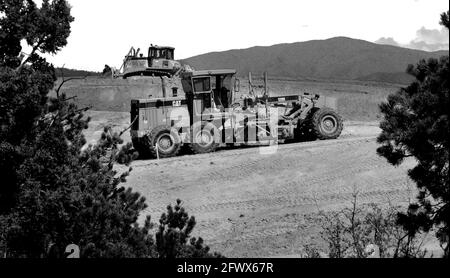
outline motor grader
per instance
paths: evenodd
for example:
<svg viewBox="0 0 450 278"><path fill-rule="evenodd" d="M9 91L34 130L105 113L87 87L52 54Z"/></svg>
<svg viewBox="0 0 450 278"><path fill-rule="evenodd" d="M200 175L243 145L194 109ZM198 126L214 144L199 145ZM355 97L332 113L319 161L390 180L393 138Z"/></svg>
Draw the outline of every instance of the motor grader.
<svg viewBox="0 0 450 278"><path fill-rule="evenodd" d="M251 93L238 98L237 94L240 89L240 81L236 77L236 70L207 70L186 72L181 75L181 82L185 95L163 95L163 97L144 99L132 99L131 104L131 135L133 144L140 154L163 158L177 155L183 146L194 154L213 152L219 147L246 145L268 145L290 141L298 141L306 139L335 139L340 135L343 128L343 121L333 108L335 103L332 99L313 95L303 94L276 96L269 96L267 84L267 74L264 79L264 93L258 95Z"/></svg>

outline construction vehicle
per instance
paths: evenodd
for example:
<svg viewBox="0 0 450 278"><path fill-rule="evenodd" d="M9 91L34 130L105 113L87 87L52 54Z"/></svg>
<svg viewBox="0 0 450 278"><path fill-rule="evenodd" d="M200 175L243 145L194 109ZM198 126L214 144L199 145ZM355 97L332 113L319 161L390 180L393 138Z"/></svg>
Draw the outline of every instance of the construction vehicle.
<svg viewBox="0 0 450 278"><path fill-rule="evenodd" d="M267 84L267 74L264 75L264 81L263 92L258 95L254 93L251 74L249 77L250 93L239 98L235 95L240 91L240 81L235 76L236 70L204 70L182 73L181 78L184 95L169 96L164 92L163 98L133 99L131 103L131 135L133 144L140 154L147 154L159 158L175 156L183 146L187 147L195 154L212 152L222 146L253 145L268 145L290 141L299 141L303 138L326 139L335 139L341 134L343 127L343 120L332 107L336 103L332 100L318 95L311 96L307 94L276 96L270 96Z"/></svg>
<svg viewBox="0 0 450 278"><path fill-rule="evenodd" d="M141 53L139 48L136 50L133 46L125 57L121 67L114 75L115 78L121 77L125 79L134 76L164 76L171 77L178 73L182 67L180 62L174 60L174 53L175 49L172 47L151 45L148 50L148 56L145 57L143 53Z"/></svg>

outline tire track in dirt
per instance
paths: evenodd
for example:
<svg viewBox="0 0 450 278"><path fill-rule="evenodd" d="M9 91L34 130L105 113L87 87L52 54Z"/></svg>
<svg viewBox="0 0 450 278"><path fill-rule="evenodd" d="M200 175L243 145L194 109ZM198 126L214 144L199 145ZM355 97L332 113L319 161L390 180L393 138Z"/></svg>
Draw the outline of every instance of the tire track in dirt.
<svg viewBox="0 0 450 278"><path fill-rule="evenodd" d="M353 191L347 189L346 193L342 191L330 194L319 194L320 192L314 192L318 195L290 194L277 194L277 196L272 196L264 198L255 198L250 200L225 202L209 204L198 206L189 206L189 210L193 213L198 213L223 210L250 211L263 208L293 208L308 205L312 206L317 204L328 203L349 203L353 198ZM400 195L403 197L407 197L405 190L397 189L392 190L379 190L359 193L357 198L364 200L374 198L394 199ZM370 184L375 188L393 184L394 180L382 181Z"/></svg>
<svg viewBox="0 0 450 278"><path fill-rule="evenodd" d="M212 153L206 154L190 155L178 156L180 157L166 158L159 161L152 159L150 161L138 161L133 164L133 168L137 169L142 168L146 168L150 166L171 164L178 163L182 163L188 161L190 165L206 160L210 160L213 156L218 156L222 159L237 157L245 155L252 155L260 153L260 147L244 147L237 149L225 149ZM369 140L374 140L377 136L369 136L365 137L353 137L342 139L318 141L295 143L285 144L281 144L276 147L278 147L277 151L287 151L291 150L300 151L304 151L310 148L316 148L328 146L353 145L363 144Z"/></svg>
<svg viewBox="0 0 450 278"><path fill-rule="evenodd" d="M348 163L352 165L352 168L347 165L339 164L332 168L328 168L326 173L322 175L309 175L305 176L300 180L292 181L277 187L275 192L270 192L270 199L266 197L269 192L263 190L254 194L250 200L236 200L229 202L223 202L222 196L209 196L207 204L196 206L190 206L190 210L194 212L200 212L224 209L233 209L238 210L249 209L253 210L257 208L255 203L262 203L265 205L277 205L284 202L288 204L293 203L292 198L298 198L301 200L307 200L303 193L301 195L295 194L301 189L307 188L310 184L319 189L313 192L319 196L326 196L325 194L335 191L329 185L335 181L342 178L358 174L365 171L388 167L379 157L366 157L362 156L354 157L352 162L359 162L357 163ZM241 180L245 177L249 178L252 174L257 175L263 173L267 173L278 168L291 169L298 161L291 159L287 159L280 155L277 159L268 161L264 159L259 159L249 162L239 163L233 168L227 168L227 176L233 178L227 179L224 174L219 175L224 170L217 170L217 176L208 176L203 179L194 179L194 183L201 184L206 181L213 184ZM383 181L376 181L378 182L370 185L375 188L379 187ZM175 189L190 188L185 184ZM395 181L384 181L385 185ZM148 212L154 212L151 207ZM345 188L347 192L350 188ZM291 196L287 199L286 200L286 196Z"/></svg>
<svg viewBox="0 0 450 278"><path fill-rule="evenodd" d="M315 192L308 194L299 193L295 194L290 193L286 194L281 193L263 198L254 197L254 199L243 201L235 201L219 203L207 204L199 206L189 206L188 210L191 214L200 215L214 211L221 211L230 210L247 213L252 211L272 209L274 211L286 209L298 209L299 213L305 208L314 211L319 207L328 206L341 207L348 206L354 198L354 193L353 188L347 186L346 190L342 191L324 194L321 192ZM369 185L377 190L358 193L358 203L376 202L381 203L396 202L405 202L409 196L406 190L391 188L392 184L397 183L402 180L393 178L385 180L377 180ZM232 230L232 225L220 225L221 222L216 219L208 221L201 221L198 230L207 232L208 236L204 239L213 240L221 239L225 240L230 237ZM294 232L296 229L280 229L273 229L256 232L250 232L253 238L259 238L262 236L272 236L289 232ZM403 179L402 187L407 182ZM327 179L322 180L327 181Z"/></svg>
<svg viewBox="0 0 450 278"><path fill-rule="evenodd" d="M268 173L268 171L273 171L281 169L287 169L292 168L301 162L296 158L290 157L286 158L280 155L276 158L268 161L264 159L259 159L234 166L227 169L227 173L224 173L223 169L207 173L207 180L212 181L226 181L228 182L238 180L253 174ZM312 178L311 177L310 182L317 182L324 179L329 180L341 176L357 173L361 171L365 171L369 169L374 169L385 165L378 163L379 159L371 157L369 159L363 160L364 164L358 164L357 167L349 168L341 164L329 169L326 177ZM314 153L310 157L319 155L322 153ZM307 157L302 157L302 159L309 158Z"/></svg>
<svg viewBox="0 0 450 278"><path fill-rule="evenodd" d="M282 191L265 198L258 196L251 200L224 203L210 204L195 207L189 206L188 211L195 215L201 215L213 211L221 211L230 210L247 213L250 211L265 210L269 208L274 210L291 209L297 209L301 211L306 207L315 210L315 206L332 205L339 207L348 206L353 199L353 187L341 188L339 192L332 193L330 189L325 193L320 191L312 192L308 194L291 194L295 189ZM369 185L380 190L358 193L358 202L364 203L369 202L387 203L388 202L404 202L408 197L404 190L398 189L389 190L392 184L398 183L400 179L377 180ZM238 235L233 235L233 224L228 225L224 225L219 221L201 221L202 224L197 227L197 231L202 231L202 234L207 234L203 237L211 244L219 244L236 237ZM279 236L284 234L296 232L299 228L297 223L291 223L285 222L271 227L264 226L265 229L244 231L238 238L242 241L257 239L261 239L266 237ZM316 183L318 188L336 178L336 176L319 178L311 180L296 182L289 184L295 187L303 183ZM368 169L367 164L359 169L364 171ZM354 170L350 173L356 173Z"/></svg>
<svg viewBox="0 0 450 278"><path fill-rule="evenodd" d="M184 156L156 161L138 161L128 181L150 201L144 214L151 214L156 220L169 203L173 204L176 198L180 198L185 202L184 206L190 215L195 215L197 221L194 236L200 236L207 241L208 245L228 249L230 253L224 255L247 254L246 246L253 246L257 249L270 241L284 242L285 237L291 238L299 235L314 222L305 223L301 218L307 214L317 215L319 208L330 211L342 209L351 205L355 188L358 192L358 203L399 203L406 202L410 194L407 190L408 181L405 166L394 168L383 159L376 154L376 145L375 136L279 145L276 153L269 155L262 155L259 148L232 149L204 155ZM285 217L290 213L294 213L297 217ZM235 252L234 246L243 249ZM279 254L280 250L273 250L274 254Z"/></svg>
<svg viewBox="0 0 450 278"><path fill-rule="evenodd" d="M292 217L293 218L283 217L281 222L278 218L278 222L274 219L271 225L266 224L272 222L267 220L265 225L255 226L257 228L242 229L233 228L232 224L228 229L224 228L218 228L218 221L208 221L197 227L208 235L203 239L207 239L210 244L219 244L237 238L241 241L244 241L256 239L260 240L267 237L277 236L298 231L304 223L299 222L298 218ZM376 202L386 203L394 201L395 202L405 202L406 198L405 193L401 190L395 189L397 190L368 192L358 195L358 204ZM347 193L348 198L345 198L345 203L340 202L344 199L340 195L336 196L327 196L321 199L321 203L316 203L317 200L311 197L304 200L302 200L295 204L291 204L282 208L292 207L299 208L299 214L307 213L311 213L311 211L302 211L301 207L310 207L316 205L320 206L323 202L338 201L341 203L339 206L335 206L334 209L347 207L353 199L352 193ZM313 211L316 210L316 215L320 211L314 207ZM237 235L236 230L240 230Z"/></svg>
<svg viewBox="0 0 450 278"><path fill-rule="evenodd" d="M168 194L165 186L170 185L170 190L177 191L188 188L199 187L209 184L219 184L240 181L244 178L248 178L252 175L262 174L266 174L270 171L274 172L280 169L289 169L310 158L313 158L329 152L329 148L324 148L320 144L316 147L322 147L316 151L312 151L304 148L295 148L295 146L289 146L289 148L282 149L274 155L269 157L261 156L247 160L235 160L236 162L231 165L217 166L213 170L209 170L201 175L192 178L178 185L176 176L170 174L153 176L152 181L165 189L158 192L151 192L154 194L163 196ZM360 139L360 138L342 142L336 141L339 146L340 152L348 152L357 145L367 143L368 138ZM341 171L347 169L341 169L330 168L329 171ZM330 147L329 142L323 141L319 141L318 143L326 142L325 147ZM195 160L193 160L189 156L189 162L194 164ZM301 152L301 160L296 155ZM290 152L290 156L286 158L285 154ZM353 154L353 159L362 159L362 157L355 158ZM244 154L234 154L231 156L242 155ZM222 153L220 153L220 158L223 159ZM133 166L134 170L139 167ZM338 164L332 167L339 167ZM202 160L207 160L204 156ZM209 153L208 157L213 155Z"/></svg>
<svg viewBox="0 0 450 278"><path fill-rule="evenodd" d="M302 211L301 208L314 206L315 200L311 197L308 203L304 203L300 205L294 204L294 208L299 208L298 214L294 215L298 217L272 217L273 219L268 220L264 218L262 222L260 218L253 220L259 224L252 223L245 225L245 230L238 226L243 226L242 221L235 223L230 223L229 227L220 227L220 221L207 221L197 228L202 231L203 237L210 244L220 244L229 241L238 241L261 240L268 237L279 236L290 233L292 234L297 232L305 225L304 221L298 221L301 215L310 213L315 214L318 218L319 209L317 208L312 210ZM407 197L403 191L396 189L397 190L369 192L358 195L358 204L377 202L375 203L405 202ZM345 208L349 206L353 197L352 193L348 193L347 202L334 207L333 210ZM329 198L323 198L322 201L339 201L343 199L335 196L329 196ZM320 206L320 203L316 205Z"/></svg>

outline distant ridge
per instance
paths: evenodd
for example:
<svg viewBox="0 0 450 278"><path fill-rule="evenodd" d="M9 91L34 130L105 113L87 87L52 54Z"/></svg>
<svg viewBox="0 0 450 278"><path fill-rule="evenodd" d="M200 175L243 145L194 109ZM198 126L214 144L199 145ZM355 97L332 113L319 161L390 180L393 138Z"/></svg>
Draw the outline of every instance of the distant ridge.
<svg viewBox="0 0 450 278"><path fill-rule="evenodd" d="M72 69L62 68L55 68L55 72L57 77L62 77L64 76L66 78L77 77L96 76L101 76L101 74L102 73L89 71Z"/></svg>
<svg viewBox="0 0 450 278"><path fill-rule="evenodd" d="M311 78L378 81L403 84L409 83L413 78L405 73L408 64L416 64L420 59L437 58L443 55L448 55L448 51L429 52L373 43L367 41L343 37L336 37L325 40L317 40L285 44L279 44L265 47L257 46L245 49L238 49L219 52L212 52L185 59L182 62L190 65L197 69L236 68L241 76L245 76L250 71L257 74L267 71L271 77L287 77L295 79Z"/></svg>

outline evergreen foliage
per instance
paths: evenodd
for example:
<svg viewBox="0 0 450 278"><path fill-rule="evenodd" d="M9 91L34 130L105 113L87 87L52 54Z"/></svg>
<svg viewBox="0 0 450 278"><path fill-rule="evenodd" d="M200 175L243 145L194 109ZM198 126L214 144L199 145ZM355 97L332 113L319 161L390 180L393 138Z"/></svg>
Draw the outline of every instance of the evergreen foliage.
<svg viewBox="0 0 450 278"><path fill-rule="evenodd" d="M47 97L56 80L54 67L38 54L55 53L65 46L70 32L70 24L73 20L68 3L64 0L44 1L40 8L32 0L0 0L0 171L2 175L0 186L0 256L32 258L53 257L63 257L66 245L77 244L81 251L81 257L92 258L134 257L207 256L209 248L203 246L201 239L192 239L193 245L186 244L196 223L191 220L185 222L187 216L179 201L174 212L170 211L162 218L159 239L167 239L163 242L154 239L151 233L152 225L150 217L146 218L143 226L138 225L138 218L147 207L145 198L138 193L121 186L132 169L120 174L115 167L118 163L128 165L137 156L130 143L124 145L120 135L106 127L97 145L86 146L83 130L87 128L90 119L84 115L85 109L80 109L60 94L55 98ZM33 50L27 58L21 56L21 44L25 40Z"/></svg>
<svg viewBox="0 0 450 278"><path fill-rule="evenodd" d="M449 109L450 105L449 96L449 55L437 59L421 60L416 66L410 65L406 71L415 77L415 81L407 87L388 97L387 101L380 106L384 119L381 124L382 132L378 138L378 142L382 145L376 151L394 165L399 165L408 157L414 157L418 163L409 173L410 178L416 182L419 192L416 203L411 204L407 212L399 215L398 221L413 237L419 230L428 231L434 227L436 231L447 258L449 253L449 222L450 218L449 203L450 195L449 172ZM441 24L448 28L449 11L441 15Z"/></svg>

